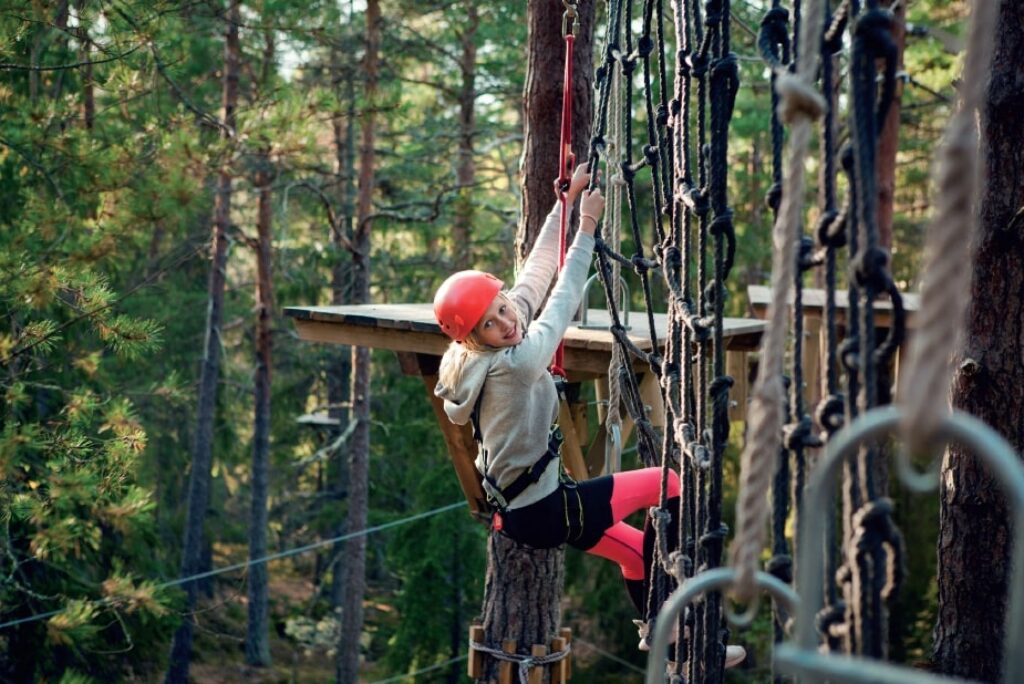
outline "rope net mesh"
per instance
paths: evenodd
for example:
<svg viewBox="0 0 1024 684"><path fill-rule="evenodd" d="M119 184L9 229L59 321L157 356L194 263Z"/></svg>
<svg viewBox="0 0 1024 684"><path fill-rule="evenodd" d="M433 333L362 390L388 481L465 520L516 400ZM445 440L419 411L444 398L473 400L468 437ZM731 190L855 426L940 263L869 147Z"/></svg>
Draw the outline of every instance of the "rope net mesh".
<svg viewBox="0 0 1024 684"><path fill-rule="evenodd" d="M725 372L723 321L727 284L736 255L736 234L729 199L729 128L739 84L739 61L731 46L730 0L671 0L669 9L659 0L608 0L604 54L595 79L599 90L589 157L590 171L605 160L628 206L622 229L635 251L621 254L617 237L597 240L597 269L605 294L618 357L648 365L661 385L666 415L663 435L648 420L635 372L617 372L622 405L635 423L639 458L644 466L661 466L664 475L659 507L650 516L658 537L652 560L648 615L652 621L667 595L684 579L720 565L727 531L722 518L723 457L729 437L729 391L734 381ZM771 464L771 558L767 569L785 582L792 582L793 562L785 521L798 515L809 454L856 415L890 399L886 369L905 332L902 302L879 241L875 163L880 129L894 96L896 54L891 13L876 1L819 2L809 48L800 56L801 2L796 0L791 12L772 0L757 35L758 50L771 72L772 183L765 200L775 219L782 205L784 128L778 91L801 57L813 65L800 70L820 85L818 206L813 237L804 234L800 218L791 253L792 320L793 335L777 453ZM831 529L825 547L827 609L820 619L831 649L884 657L885 605L901 582L902 542L878 476L879 449L866 448L846 467L840 513L842 530ZM675 654L676 673L690 681L721 682L727 632L721 595L712 594L686 611ZM820 267L825 290L822 400L810 408L803 397L803 287L807 272ZM618 269L639 279L651 335L651 352L632 344L621 322ZM842 344L837 323L840 252L847 250L848 315ZM876 332L872 304L881 295L892 301L893 321L884 340ZM839 69L848 72L848 143L840 150ZM667 511L667 472L677 468L684 489L677 510ZM668 331L663 350L657 344L653 313L659 304L668 314ZM653 301L652 278L660 274L668 301ZM781 640L786 615L775 607L775 638ZM642 208L637 193L642 182L649 184L648 208ZM846 203L838 205L840 168L845 175ZM674 539L668 539L670 517L680 520ZM614 135L616 160L604 159ZM643 121L646 131L634 131L634 121ZM613 81L622 85L613 98Z"/></svg>

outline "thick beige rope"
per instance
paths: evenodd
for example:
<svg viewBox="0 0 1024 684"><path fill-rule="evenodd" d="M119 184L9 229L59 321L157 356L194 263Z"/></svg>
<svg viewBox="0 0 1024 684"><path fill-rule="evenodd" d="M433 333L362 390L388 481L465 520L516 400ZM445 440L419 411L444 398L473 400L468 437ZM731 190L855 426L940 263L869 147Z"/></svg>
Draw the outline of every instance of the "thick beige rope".
<svg viewBox="0 0 1024 684"><path fill-rule="evenodd" d="M620 164L624 154L623 140L622 83L623 77L619 69L612 69L611 102L609 118L608 150L606 160L608 177L605 227L608 231L607 238L608 243L617 253L621 248L622 211L624 180L621 175ZM613 343L611 359L608 369L608 403L606 416L605 473L610 474L621 470L622 430L620 373L626 362L620 345ZM611 269L613 300L617 306L622 302L621 265L613 260Z"/></svg>
<svg viewBox="0 0 1024 684"><path fill-rule="evenodd" d="M995 31L1001 2L994 0L975 0L961 85L961 99L959 109L948 124L934 171L937 190L936 213L927 232L924 272L916 330L910 344L908 364L900 382L899 400L907 409L904 436L911 453L922 451L934 440L938 426L949 412L949 390L952 373L951 359L963 325L971 285L972 245L976 231L980 160L977 113L982 107L989 78Z"/></svg>
<svg viewBox="0 0 1024 684"><path fill-rule="evenodd" d="M805 18L800 35L799 57L795 76L781 71L776 74L776 89L780 97L778 112L781 119L792 126L781 205L773 228L772 293L766 329L762 340L760 361L748 413L746 444L741 457L741 477L737 516L737 533L731 548L732 561L737 571L734 594L740 601L748 601L756 595L755 574L759 569L759 559L765 543L765 529L770 506L768 494L775 461L781 445L784 418L785 392L782 376L788 325L788 298L795 274L805 174L804 169L814 122L825 110L825 103L812 85L815 79L823 19L822 0L813 0L805 5Z"/></svg>

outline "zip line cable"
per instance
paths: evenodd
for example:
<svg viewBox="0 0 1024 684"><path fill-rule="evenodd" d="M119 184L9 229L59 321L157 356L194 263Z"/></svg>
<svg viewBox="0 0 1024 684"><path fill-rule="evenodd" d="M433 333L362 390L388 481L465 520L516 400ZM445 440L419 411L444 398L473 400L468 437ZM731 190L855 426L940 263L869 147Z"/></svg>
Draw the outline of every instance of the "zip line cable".
<svg viewBox="0 0 1024 684"><path fill-rule="evenodd" d="M255 559L234 564L158 584L153 589L157 591L168 588L261 564L301 554L318 548L361 536L366 536L378 532L456 509L465 505L464 500L404 518L361 530L312 543ZM51 611L0 623L0 631L10 627L51 618L67 611L66 607ZM109 597L96 602L101 605L113 602L115 599Z"/></svg>

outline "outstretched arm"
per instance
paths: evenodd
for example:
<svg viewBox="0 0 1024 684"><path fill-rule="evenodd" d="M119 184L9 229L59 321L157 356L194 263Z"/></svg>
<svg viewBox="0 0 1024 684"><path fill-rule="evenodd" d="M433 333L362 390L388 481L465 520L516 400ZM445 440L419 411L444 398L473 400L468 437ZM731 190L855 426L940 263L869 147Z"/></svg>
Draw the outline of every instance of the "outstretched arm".
<svg viewBox="0 0 1024 684"><path fill-rule="evenodd" d="M529 312L535 314L542 302L557 270L561 203L558 201L549 213L529 255L510 292L512 296L522 300L529 307ZM584 163L577 167L566 193L568 205L573 205L579 195L589 184L590 176Z"/></svg>

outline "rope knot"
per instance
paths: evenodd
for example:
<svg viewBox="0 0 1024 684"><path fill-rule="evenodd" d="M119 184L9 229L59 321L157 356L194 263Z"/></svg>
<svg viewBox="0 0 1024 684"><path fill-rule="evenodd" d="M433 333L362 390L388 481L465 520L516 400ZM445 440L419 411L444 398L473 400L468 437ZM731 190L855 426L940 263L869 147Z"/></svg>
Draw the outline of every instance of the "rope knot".
<svg viewBox="0 0 1024 684"><path fill-rule="evenodd" d="M646 145L643 149L643 153L646 163L652 167L656 167L659 161L659 150L657 146L653 145Z"/></svg>
<svg viewBox="0 0 1024 684"><path fill-rule="evenodd" d="M663 126L667 125L669 118L669 107L664 103L659 103L656 113L656 125Z"/></svg>
<svg viewBox="0 0 1024 684"><path fill-rule="evenodd" d="M844 401L841 395L832 394L822 399L816 407L815 415L815 419L820 426L830 435L840 429L843 425L845 421L845 408Z"/></svg>
<svg viewBox="0 0 1024 684"><path fill-rule="evenodd" d="M629 161L622 161L619 165L620 173L626 183L630 183L635 179L636 171Z"/></svg>
<svg viewBox="0 0 1024 684"><path fill-rule="evenodd" d="M849 336L839 345L838 352L839 356L846 370L855 373L859 370L859 340L857 336Z"/></svg>
<svg viewBox="0 0 1024 684"><path fill-rule="evenodd" d="M707 54L699 53L693 53L687 57L687 65L691 76L698 79L702 78L707 74L709 63L709 58Z"/></svg>
<svg viewBox="0 0 1024 684"><path fill-rule="evenodd" d="M826 247L841 248L846 245L846 233L845 231L846 217L845 213L842 214L834 210L830 210L823 213L819 218L816 233L819 244Z"/></svg>
<svg viewBox="0 0 1024 684"><path fill-rule="evenodd" d="M762 19L757 39L758 47L764 60L770 65L774 67L782 66L782 62L788 62L788 55L790 48L790 42L788 33L789 13L787 9L782 7L776 7L769 10Z"/></svg>
<svg viewBox="0 0 1024 684"><path fill-rule="evenodd" d="M710 224L708 229L711 236L718 237L725 236L734 233L733 218L733 211L730 209L725 209L716 215Z"/></svg>
<svg viewBox="0 0 1024 684"><path fill-rule="evenodd" d="M590 155L591 157L603 155L606 149L606 141L603 135L594 135L590 141Z"/></svg>
<svg viewBox="0 0 1024 684"><path fill-rule="evenodd" d="M777 70L775 87L780 99L777 111L780 118L783 122L789 125L795 124L798 120L815 121L826 111L827 105L825 101L815 88L796 75Z"/></svg>
<svg viewBox="0 0 1024 684"><path fill-rule="evenodd" d="M802 236L800 239L799 248L798 265L801 272L805 272L823 263L823 256L814 254L815 246L814 241L808 236Z"/></svg>
<svg viewBox="0 0 1024 684"><path fill-rule="evenodd" d="M637 44L637 55L641 58L648 58L653 51L654 47L654 40L648 35L644 35L639 40Z"/></svg>
<svg viewBox="0 0 1024 684"><path fill-rule="evenodd" d="M786 425L783 429L783 441L786 448L793 451L807 447L817 447L822 445L821 441L817 436L813 434L813 428L810 416L804 415L797 422Z"/></svg>
<svg viewBox="0 0 1024 684"><path fill-rule="evenodd" d="M775 181L767 192L764 200L766 207L775 212L777 212L781 203L782 193L783 192L781 183Z"/></svg>
<svg viewBox="0 0 1024 684"><path fill-rule="evenodd" d="M775 554L768 562L766 568L769 573L787 584L792 582L792 576L793 560L791 555L787 554Z"/></svg>
<svg viewBox="0 0 1024 684"><path fill-rule="evenodd" d="M708 0L705 4L705 18L707 26L715 26L721 23L723 19L724 13L722 0Z"/></svg>
<svg viewBox="0 0 1024 684"><path fill-rule="evenodd" d="M876 247L871 247L865 249L855 257L853 266L856 279L858 285L870 289L873 294L889 290L890 279L887 269L889 259L888 255L883 249Z"/></svg>

